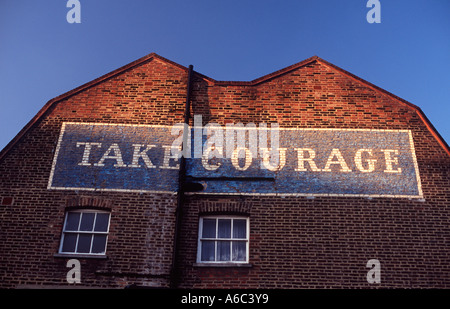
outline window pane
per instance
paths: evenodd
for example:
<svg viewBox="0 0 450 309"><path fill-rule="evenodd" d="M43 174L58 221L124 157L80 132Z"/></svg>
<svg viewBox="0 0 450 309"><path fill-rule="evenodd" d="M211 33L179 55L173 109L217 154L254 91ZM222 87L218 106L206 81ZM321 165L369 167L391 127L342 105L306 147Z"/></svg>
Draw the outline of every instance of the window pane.
<svg viewBox="0 0 450 309"><path fill-rule="evenodd" d="M213 261L215 260L215 256L214 251L215 253L215 242L213 241L202 241L201 246L201 261Z"/></svg>
<svg viewBox="0 0 450 309"><path fill-rule="evenodd" d="M107 236L105 235L94 235L92 247L92 252L90 253L97 253L95 254L105 253L106 243Z"/></svg>
<svg viewBox="0 0 450 309"><path fill-rule="evenodd" d="M83 213L82 215L80 227L80 231L92 231L94 221L95 213Z"/></svg>
<svg viewBox="0 0 450 309"><path fill-rule="evenodd" d="M246 238L246 226L247 221L244 219L235 219L233 222L233 238Z"/></svg>
<svg viewBox="0 0 450 309"><path fill-rule="evenodd" d="M218 241L217 244L217 260L220 261L230 261L230 241Z"/></svg>
<svg viewBox="0 0 450 309"><path fill-rule="evenodd" d="M233 241L232 245L233 249L233 261L246 261L246 242L240 241Z"/></svg>
<svg viewBox="0 0 450 309"><path fill-rule="evenodd" d="M73 234L65 233L64 236L63 243L61 251L64 252L75 252L76 242L77 238L77 234Z"/></svg>
<svg viewBox="0 0 450 309"><path fill-rule="evenodd" d="M68 212L67 215L66 223L65 228L66 231L70 230L71 231L77 231L78 229L79 222L80 216L81 214L77 212Z"/></svg>
<svg viewBox="0 0 450 309"><path fill-rule="evenodd" d="M219 219L218 222L218 238L231 238L231 219Z"/></svg>
<svg viewBox="0 0 450 309"><path fill-rule="evenodd" d="M110 214L104 213L97 213L96 221L94 230L98 232L106 232L108 231L109 215Z"/></svg>
<svg viewBox="0 0 450 309"><path fill-rule="evenodd" d="M80 234L79 237L77 249L77 253L89 253L90 251L91 242L92 236L91 234Z"/></svg>
<svg viewBox="0 0 450 309"><path fill-rule="evenodd" d="M214 219L203 219L203 226L202 237L205 238L215 238L216 236L216 220Z"/></svg>

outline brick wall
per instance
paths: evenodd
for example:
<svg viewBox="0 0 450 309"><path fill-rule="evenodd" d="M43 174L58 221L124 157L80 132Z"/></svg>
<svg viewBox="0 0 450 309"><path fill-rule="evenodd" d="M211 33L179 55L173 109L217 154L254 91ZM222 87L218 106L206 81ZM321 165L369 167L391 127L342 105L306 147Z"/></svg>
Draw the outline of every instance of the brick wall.
<svg viewBox="0 0 450 309"><path fill-rule="evenodd" d="M183 121L187 79L186 71L159 58L150 57L138 65L85 85L51 104L39 118L35 120L24 136L3 156L0 165L0 197L4 200L0 207L1 223L0 286L7 287L43 285L67 285L66 275L69 270L65 265L70 258L55 256L58 252L65 211L69 209L99 205L103 208L111 211L111 220L106 259L80 258L82 282L83 286L124 287L131 284L168 287L171 268L176 197L171 194L65 191L47 189L53 158L62 124L67 121L109 123L154 124L170 124ZM92 202L94 198L105 202Z"/></svg>
<svg viewBox="0 0 450 309"><path fill-rule="evenodd" d="M251 82L219 82L197 73L194 77L191 114L202 114L203 123L279 123L282 128L343 128L412 130L424 199L401 198L232 196L188 195L184 204L177 259L178 287L292 288L450 287L450 261L448 247L450 216L450 157L420 113L409 104L319 59L314 58ZM172 194L62 190L48 190L47 185L62 122L73 122L170 125L183 121L187 82L187 69L153 54L50 101L1 154L0 165L0 275L2 287L45 285L66 285L67 257L57 256L65 210L94 206L111 211L111 222L106 259L81 258L82 286L123 287L131 284L165 287L169 286L175 223L176 196ZM249 264L245 267L199 267L196 262L199 216L205 214L244 214L250 219L250 245ZM381 284L368 284L366 262L377 258L381 264Z"/></svg>
<svg viewBox="0 0 450 309"><path fill-rule="evenodd" d="M179 260L182 275L180 281L182 287L210 288L214 287L271 288L324 288L415 287L450 287L450 260L448 256L450 179L449 175L449 156L439 144L414 109L382 92L363 84L356 78L348 76L321 62L315 62L275 77L249 83L226 82L198 85L194 92L194 107L198 101L204 103L196 108L202 113L204 124L213 121L223 125L229 122L256 123L278 122L281 127L331 128L407 129L412 131L425 199L412 199L328 197L258 197L252 196L230 197L193 195L186 204ZM198 219L201 214L236 213L232 210L223 210L223 203L232 202L250 205L242 214L250 216L250 267L221 268L196 266ZM371 259L379 259L381 266L381 284L371 285L366 281L368 269L365 264ZM214 205L205 211L204 204Z"/></svg>

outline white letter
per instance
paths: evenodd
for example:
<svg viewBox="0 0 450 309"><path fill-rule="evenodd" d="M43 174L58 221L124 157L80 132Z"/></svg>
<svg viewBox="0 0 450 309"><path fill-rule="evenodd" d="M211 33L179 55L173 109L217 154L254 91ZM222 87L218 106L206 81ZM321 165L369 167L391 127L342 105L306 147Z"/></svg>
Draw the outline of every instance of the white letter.
<svg viewBox="0 0 450 309"><path fill-rule="evenodd" d="M367 279L368 283L381 283L381 279L380 264L379 260L375 259L372 259L367 262L366 267L370 267L374 266L367 274Z"/></svg>
<svg viewBox="0 0 450 309"><path fill-rule="evenodd" d="M366 18L369 23L381 23L381 5L379 1L380 0L369 0L367 3L366 7L374 7L367 13Z"/></svg>
<svg viewBox="0 0 450 309"><path fill-rule="evenodd" d="M298 167L294 170L297 171L307 171L306 167L304 166L304 162L308 162L310 166L312 171L321 171L317 166L313 160L315 157L315 152L313 149L305 148L297 148L295 149L298 153ZM309 156L308 158L304 158L304 152L307 151Z"/></svg>
<svg viewBox="0 0 450 309"><path fill-rule="evenodd" d="M397 164L398 164L398 159L397 157L391 158L391 152L392 152L396 155L398 155L398 150L388 149L386 149L380 151L383 151L385 155L386 169L386 170L383 171L386 173L401 173L402 171L402 169L401 168L397 168L397 170L393 170L393 168L392 163Z"/></svg>
<svg viewBox="0 0 450 309"><path fill-rule="evenodd" d="M268 147L267 124L263 123L260 123L258 133L259 144L260 156L264 158L266 150L270 148L272 153L272 159L276 162L280 162L280 157L279 159L280 152L278 151L279 147L279 123L272 123L270 131L270 143L271 147Z"/></svg>
<svg viewBox="0 0 450 309"><path fill-rule="evenodd" d="M142 151L140 151L140 148L146 145L141 144L133 144L134 149L132 163L127 166L130 167L134 167L138 168L142 166L139 163L139 158L142 158L148 169L149 168L156 168L152 163L146 153L152 148L157 146L153 145L147 145L147 147Z"/></svg>
<svg viewBox="0 0 450 309"><path fill-rule="evenodd" d="M76 259L71 259L67 262L66 267L74 267L70 270L69 270L66 276L66 279L68 283L81 283L81 272L80 274L81 267L80 262Z"/></svg>
<svg viewBox="0 0 450 309"><path fill-rule="evenodd" d="M66 19L68 23L81 23L81 5L79 1L80 0L69 0L66 5L67 8L72 7L74 7L70 10L69 10L66 16Z"/></svg>
<svg viewBox="0 0 450 309"><path fill-rule="evenodd" d="M214 170L218 169L221 165L220 161L219 163L218 161L217 164L213 164L209 163L210 157L209 159L210 153L216 152L221 153L222 153L223 148L216 149L216 147L215 146L211 146L207 148L206 148L203 154L202 160L202 164L205 169L208 170ZM214 156L213 159L217 159L218 158Z"/></svg>
<svg viewBox="0 0 450 309"><path fill-rule="evenodd" d="M172 127L171 131L171 135L178 136L174 141L172 144L172 149L178 149L182 147L182 155L186 158L191 158L191 131L188 125L184 123L177 123ZM185 132L187 132L186 134L185 136ZM181 135L180 133L181 130Z"/></svg>
<svg viewBox="0 0 450 309"><path fill-rule="evenodd" d="M349 169L339 149L335 148L334 148L331 153L326 163L326 165L324 169L321 171L324 171L331 172L330 165L333 164L339 164L341 167L341 172L351 172L351 169ZM337 161L331 160L335 157L339 160Z"/></svg>
<svg viewBox="0 0 450 309"><path fill-rule="evenodd" d="M127 166L123 161L121 152L119 147L117 143L113 143L104 154L98 163L95 163L94 166L105 166L104 161L107 159L111 159L116 160L117 164L114 164L114 167L125 167ZM114 152L114 155L110 155L111 152Z"/></svg>
<svg viewBox="0 0 450 309"><path fill-rule="evenodd" d="M262 148L261 148L263 155L262 167L274 172L277 171L281 170L285 165L286 161L286 152L287 148L279 148L279 154L277 155L272 156L271 154L273 153L272 149ZM275 166L271 164L272 162L270 161L275 161ZM272 158L272 160L269 159Z"/></svg>
<svg viewBox="0 0 450 309"><path fill-rule="evenodd" d="M181 147L177 147L179 148L177 149L171 146L163 145L165 146L161 146L165 149L164 155L164 159L163 164L160 168L165 169L179 169L179 163L176 164L176 166L170 166L169 164L169 160L172 159L179 159L181 155Z"/></svg>
<svg viewBox="0 0 450 309"><path fill-rule="evenodd" d="M242 147L237 147L233 152L231 160L232 164L237 170L244 171L248 169L252 162L252 156L251 152L248 148ZM245 157L245 163L243 167L240 167L239 164L239 153L242 151L244 151Z"/></svg>
<svg viewBox="0 0 450 309"><path fill-rule="evenodd" d="M364 173L369 172L373 172L375 168L375 165L376 159L367 159L368 167L369 168L365 169L362 163L362 152L367 152L371 157L372 155L372 150L370 149L360 149L356 152L355 157L355 163L357 167L360 171Z"/></svg>
<svg viewBox="0 0 450 309"><path fill-rule="evenodd" d="M96 146L100 148L101 147L101 143L97 143L81 142L77 142L76 146L79 147L83 145L85 146L84 152L83 154L82 161L77 165L84 166L90 166L92 165L88 162L90 156L91 146Z"/></svg>

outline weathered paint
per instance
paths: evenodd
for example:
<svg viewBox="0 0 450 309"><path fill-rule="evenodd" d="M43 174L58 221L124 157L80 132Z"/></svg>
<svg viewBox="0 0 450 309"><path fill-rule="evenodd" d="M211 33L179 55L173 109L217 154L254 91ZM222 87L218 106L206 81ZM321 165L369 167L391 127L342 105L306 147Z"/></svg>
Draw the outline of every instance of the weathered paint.
<svg viewBox="0 0 450 309"><path fill-rule="evenodd" d="M248 135L243 147L237 149L236 138L231 149L227 148L226 133L215 158L209 153L207 143L209 138L202 130L203 158L194 155L195 146L192 138L191 158L187 158L187 174L191 180L205 183L205 190L196 194L292 195L333 196L357 196L374 197L379 196L421 198L422 192L412 136L410 130L328 129L279 128L279 160L270 161L270 134L267 144L262 144L261 132L258 128L246 130L256 130L258 134ZM179 135L172 135L172 126L132 125L88 123L65 123L61 131L49 181L49 189L131 191L176 193L178 181L178 158L171 151L175 140ZM255 149L251 147L249 136L253 136Z"/></svg>

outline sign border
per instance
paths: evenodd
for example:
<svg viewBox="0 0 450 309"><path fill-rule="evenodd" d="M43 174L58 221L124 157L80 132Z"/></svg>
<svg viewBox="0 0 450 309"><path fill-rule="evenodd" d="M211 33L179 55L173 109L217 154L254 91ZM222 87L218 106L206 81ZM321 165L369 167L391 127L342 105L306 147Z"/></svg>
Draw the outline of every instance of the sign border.
<svg viewBox="0 0 450 309"><path fill-rule="evenodd" d="M372 194L360 194L312 193L221 193L199 192L184 193L187 195L219 195L224 196L228 195L239 196L264 196L297 197L352 197L375 198L379 197L396 198L423 199L423 194L420 175L415 151L414 142L411 130L402 129L398 130L392 129L363 129L341 128L288 128L278 127L279 130L314 131L342 131L365 132L407 132L409 136L409 143L416 176L417 187L419 194L417 195ZM113 192L151 193L168 194L176 195L177 191L162 191L139 189L120 189L98 188L72 187L54 187L52 184L60 148L67 125L87 125L110 126L150 127L159 127L170 128L174 126L162 125L138 124L104 123L80 122L63 122L61 128L51 168L47 189L52 190L87 191L102 192L106 191ZM248 129L244 127L238 127L234 129ZM261 128L255 127L254 129L258 130ZM268 127L263 129L270 130ZM192 130L197 127L191 127Z"/></svg>

